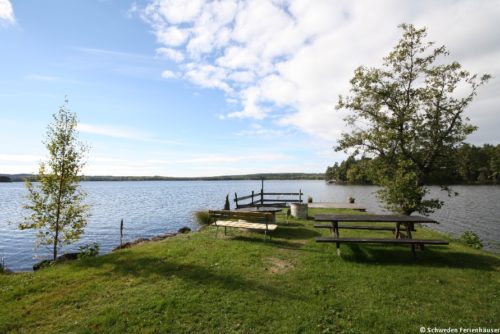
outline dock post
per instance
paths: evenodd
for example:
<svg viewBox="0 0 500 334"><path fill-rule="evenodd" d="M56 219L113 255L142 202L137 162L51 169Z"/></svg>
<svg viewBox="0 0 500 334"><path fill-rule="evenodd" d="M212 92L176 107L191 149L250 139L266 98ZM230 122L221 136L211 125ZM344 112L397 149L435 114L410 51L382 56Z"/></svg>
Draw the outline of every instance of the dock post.
<svg viewBox="0 0 500 334"><path fill-rule="evenodd" d="M262 178L261 181L261 205L265 204L264 203L264 178Z"/></svg>
<svg viewBox="0 0 500 334"><path fill-rule="evenodd" d="M121 219L120 226L120 247L122 246L123 236L123 229L124 225L123 227L124 223L123 225L123 219Z"/></svg>

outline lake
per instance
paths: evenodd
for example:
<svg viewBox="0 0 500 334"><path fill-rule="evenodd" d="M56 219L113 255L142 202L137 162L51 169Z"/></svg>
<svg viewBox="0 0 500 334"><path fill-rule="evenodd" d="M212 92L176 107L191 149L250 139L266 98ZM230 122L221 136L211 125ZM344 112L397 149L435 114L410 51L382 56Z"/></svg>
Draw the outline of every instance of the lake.
<svg viewBox="0 0 500 334"><path fill-rule="evenodd" d="M240 196L248 195L252 190L260 191L261 181L132 181L130 182L83 182L82 186L88 193L87 201L91 206L91 217L81 240L63 251L75 250L80 245L95 241L101 244L101 253L108 252L119 244L119 232L120 220L124 219L124 239L128 241L143 237L148 237L169 232L175 232L184 225L193 229L197 228L193 215L195 210L222 209L226 194L230 195L232 208L235 191ZM495 252L500 252L500 216L498 212L500 200L500 186L454 186L454 190L461 194L456 197L449 197L437 187L432 187L430 192L446 201L445 207L430 216L442 224L432 228L457 236L468 230L476 232L486 243L486 248ZM35 231L29 230L23 231L17 230L17 223L21 221L23 216L22 204L25 200L26 191L23 183L0 183L0 258L4 258L8 268L15 271L31 270L33 264L52 252L43 246L34 252ZM329 185L320 180L306 180L302 181L265 181L265 192L298 192L300 188L304 194L304 201L310 195L315 202L346 202L349 196L355 197L357 203L373 213L384 213L374 194L377 187L367 186Z"/></svg>

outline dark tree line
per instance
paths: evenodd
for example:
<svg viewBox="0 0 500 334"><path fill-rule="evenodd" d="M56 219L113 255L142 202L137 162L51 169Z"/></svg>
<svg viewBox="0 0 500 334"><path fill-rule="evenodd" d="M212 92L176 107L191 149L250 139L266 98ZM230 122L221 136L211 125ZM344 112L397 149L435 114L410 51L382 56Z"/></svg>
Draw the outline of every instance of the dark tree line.
<svg viewBox="0 0 500 334"><path fill-rule="evenodd" d="M500 144L496 145L485 144L481 147L468 144L463 144L459 148L454 150L451 158L452 162L449 166L434 171L430 176L430 183L435 184L500 184ZM357 159L350 157L340 163L336 163L332 166L327 167L325 175L327 181L333 180L339 183L358 184L376 184L375 171L377 159L365 158Z"/></svg>
<svg viewBox="0 0 500 334"><path fill-rule="evenodd" d="M0 182L12 182L11 178L7 176L0 175Z"/></svg>
<svg viewBox="0 0 500 334"><path fill-rule="evenodd" d="M206 177L175 177L153 176L82 176L82 181L220 181L243 180L260 180L263 178L266 180L321 180L325 177L323 173L264 173L262 174L234 175ZM28 179L35 181L38 181L38 175L28 174L15 174L13 175L0 175L0 182L22 182ZM4 178L7 181L3 181Z"/></svg>

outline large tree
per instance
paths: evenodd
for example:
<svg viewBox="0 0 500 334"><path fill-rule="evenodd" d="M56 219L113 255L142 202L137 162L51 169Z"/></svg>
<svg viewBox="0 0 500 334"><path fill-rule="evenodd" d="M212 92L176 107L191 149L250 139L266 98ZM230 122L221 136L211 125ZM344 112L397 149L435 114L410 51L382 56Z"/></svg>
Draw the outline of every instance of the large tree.
<svg viewBox="0 0 500 334"><path fill-rule="evenodd" d="M429 177L433 171L451 166L451 153L476 127L470 124L464 112L477 93L478 88L491 77L485 74L480 77L462 69L460 64L454 61L447 63L442 59L450 54L444 46L434 47L434 43L425 41L426 35L426 28L418 29L412 25L402 24L403 35L393 50L384 60L382 68L358 67L352 79L349 96L340 96L337 108L350 110L350 115L345 119L352 131L342 134L336 149L372 157L378 157L371 169L374 180L383 186L378 194L388 209L408 215L414 212L427 214L444 204L439 200L426 198Z"/></svg>
<svg viewBox="0 0 500 334"><path fill-rule="evenodd" d="M48 151L48 161L40 163L37 181L27 180L26 185L28 192L28 203L23 207L31 212L18 227L22 229L37 229L37 246L42 245L52 247L53 259L56 260L59 248L69 244L79 239L87 223L89 207L83 202L86 194L79 188L80 174L84 165L83 159L87 148L77 139L77 121L76 114L69 111L67 100L53 116L53 123L48 126L47 137L45 144Z"/></svg>

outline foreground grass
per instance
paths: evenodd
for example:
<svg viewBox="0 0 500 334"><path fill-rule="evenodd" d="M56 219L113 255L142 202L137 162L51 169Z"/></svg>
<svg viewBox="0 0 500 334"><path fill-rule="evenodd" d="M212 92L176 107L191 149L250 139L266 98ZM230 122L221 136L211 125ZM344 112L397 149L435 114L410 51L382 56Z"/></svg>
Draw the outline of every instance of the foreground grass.
<svg viewBox="0 0 500 334"><path fill-rule="evenodd" d="M232 230L226 238L222 232L216 240L212 228L158 242L146 243L97 258L60 265L34 273L0 275L0 333L265 333L418 333L421 326L443 328L500 327L500 257L452 242L448 247L428 247L413 260L408 247L370 245L342 246L342 257L336 256L334 245L314 243L314 237L330 232L313 229L313 221L293 220L287 225L280 225L271 242L264 243L261 234ZM388 232L342 231L342 235L367 235L389 237ZM426 229L418 229L415 238L440 238L444 237Z"/></svg>

